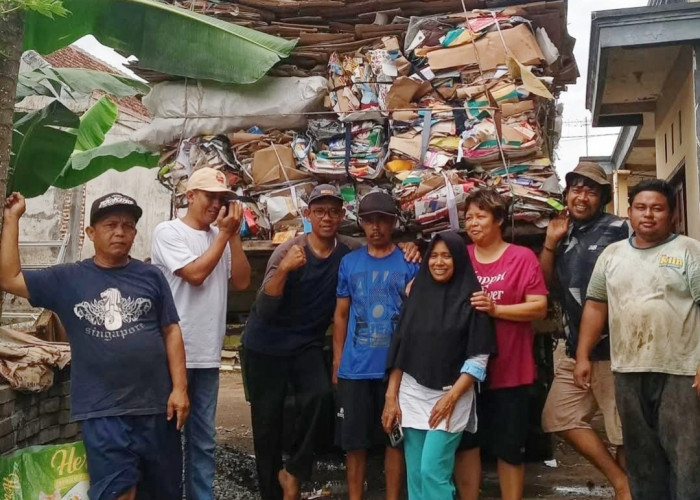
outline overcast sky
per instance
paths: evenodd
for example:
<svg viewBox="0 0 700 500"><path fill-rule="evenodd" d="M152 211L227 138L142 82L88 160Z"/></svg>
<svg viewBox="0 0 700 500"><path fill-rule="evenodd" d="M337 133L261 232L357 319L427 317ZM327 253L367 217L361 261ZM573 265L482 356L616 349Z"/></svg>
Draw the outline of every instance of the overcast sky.
<svg viewBox="0 0 700 500"><path fill-rule="evenodd" d="M569 86L566 92L561 94L560 102L564 103L564 125L560 142L554 159L561 178L575 167L580 156L606 156L612 153L619 129L615 128L590 127L590 114L585 106L588 57L591 19L591 12L602 10L646 6L646 0L568 0L568 31L576 40L574 52L580 74L576 85ZM585 139L586 132L585 121L587 117L589 121L589 141ZM585 149L588 141L588 153Z"/></svg>
<svg viewBox="0 0 700 500"><path fill-rule="evenodd" d="M590 128L590 114L585 107L585 100L591 17L593 11L643 6L648 4L646 0L568 0L568 31L576 40L574 52L581 76L575 85L569 86L568 90L560 96L560 102L564 102L564 123L561 140L554 159L561 177L576 166L580 156L606 156L611 154L619 128ZM91 35L80 40L76 44L96 57L120 69L125 69L121 64L126 60L111 49L100 45ZM589 119L588 142L585 138L586 132L585 118Z"/></svg>

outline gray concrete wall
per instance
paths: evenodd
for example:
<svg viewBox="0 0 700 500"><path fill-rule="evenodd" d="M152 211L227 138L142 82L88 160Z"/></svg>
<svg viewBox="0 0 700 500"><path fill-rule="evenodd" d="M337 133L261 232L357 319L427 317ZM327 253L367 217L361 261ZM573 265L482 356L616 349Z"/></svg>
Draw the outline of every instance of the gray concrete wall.
<svg viewBox="0 0 700 500"><path fill-rule="evenodd" d="M80 430L79 423L70 423L70 403L69 399L70 385L68 370L55 372L55 383L49 390L34 394L23 393L12 390L9 385L0 385L0 455L31 446L75 441L80 439Z"/></svg>

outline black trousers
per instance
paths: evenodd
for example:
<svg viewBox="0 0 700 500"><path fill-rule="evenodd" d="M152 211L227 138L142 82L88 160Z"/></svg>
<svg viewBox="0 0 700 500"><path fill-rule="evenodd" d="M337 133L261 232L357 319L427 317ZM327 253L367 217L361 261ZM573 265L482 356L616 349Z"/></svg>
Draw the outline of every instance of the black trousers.
<svg viewBox="0 0 700 500"><path fill-rule="evenodd" d="M624 443L630 487L634 500L700 500L700 399L692 386L694 377L672 375L660 373L615 373L616 400L622 424Z"/></svg>
<svg viewBox="0 0 700 500"><path fill-rule="evenodd" d="M284 468L300 480L310 480L316 434L324 408L331 396L331 386L328 373L325 367L321 348L311 348L291 356L274 356L246 349L243 363L250 402L254 447L259 486L262 500L282 500L282 492L277 476L282 467L284 405L288 386L293 390L296 416L290 453Z"/></svg>

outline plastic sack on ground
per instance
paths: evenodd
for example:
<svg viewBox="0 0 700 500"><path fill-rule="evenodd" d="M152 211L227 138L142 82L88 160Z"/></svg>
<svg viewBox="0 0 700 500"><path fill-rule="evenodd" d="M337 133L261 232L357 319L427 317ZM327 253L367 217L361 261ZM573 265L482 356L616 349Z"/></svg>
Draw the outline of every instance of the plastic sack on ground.
<svg viewBox="0 0 700 500"><path fill-rule="evenodd" d="M3 499L20 500L88 500L89 479L84 445L81 441L72 443L46 446L35 446L20 450L8 456L0 457L0 479L2 486Z"/></svg>
<svg viewBox="0 0 700 500"><path fill-rule="evenodd" d="M134 141L154 150L160 150L162 146L183 137L214 135L257 126L263 129L273 128L282 129L301 129L306 127L307 117L301 113L324 111L323 102L327 92L327 79L318 76L304 78L294 77L266 77L252 85L228 85L188 80L156 84L148 95L143 98L143 103L153 117L152 123L136 131L132 137Z"/></svg>

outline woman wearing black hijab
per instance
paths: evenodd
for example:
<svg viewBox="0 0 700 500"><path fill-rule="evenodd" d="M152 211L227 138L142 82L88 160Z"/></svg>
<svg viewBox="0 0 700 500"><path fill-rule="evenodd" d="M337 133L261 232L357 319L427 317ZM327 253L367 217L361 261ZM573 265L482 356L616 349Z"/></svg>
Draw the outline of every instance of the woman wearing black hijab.
<svg viewBox="0 0 700 500"><path fill-rule="evenodd" d="M443 500L453 498L455 490L452 478L455 452L463 431L476 432L474 383L485 379L488 356L495 352L495 339L491 320L487 314L475 310L469 301L473 293L481 290L467 253L465 244L456 232L446 231L436 235L430 245L403 309L399 323L393 337L388 360L390 375L382 421L385 430L389 433L395 422L399 421L404 433L404 449L407 471L409 500Z"/></svg>

